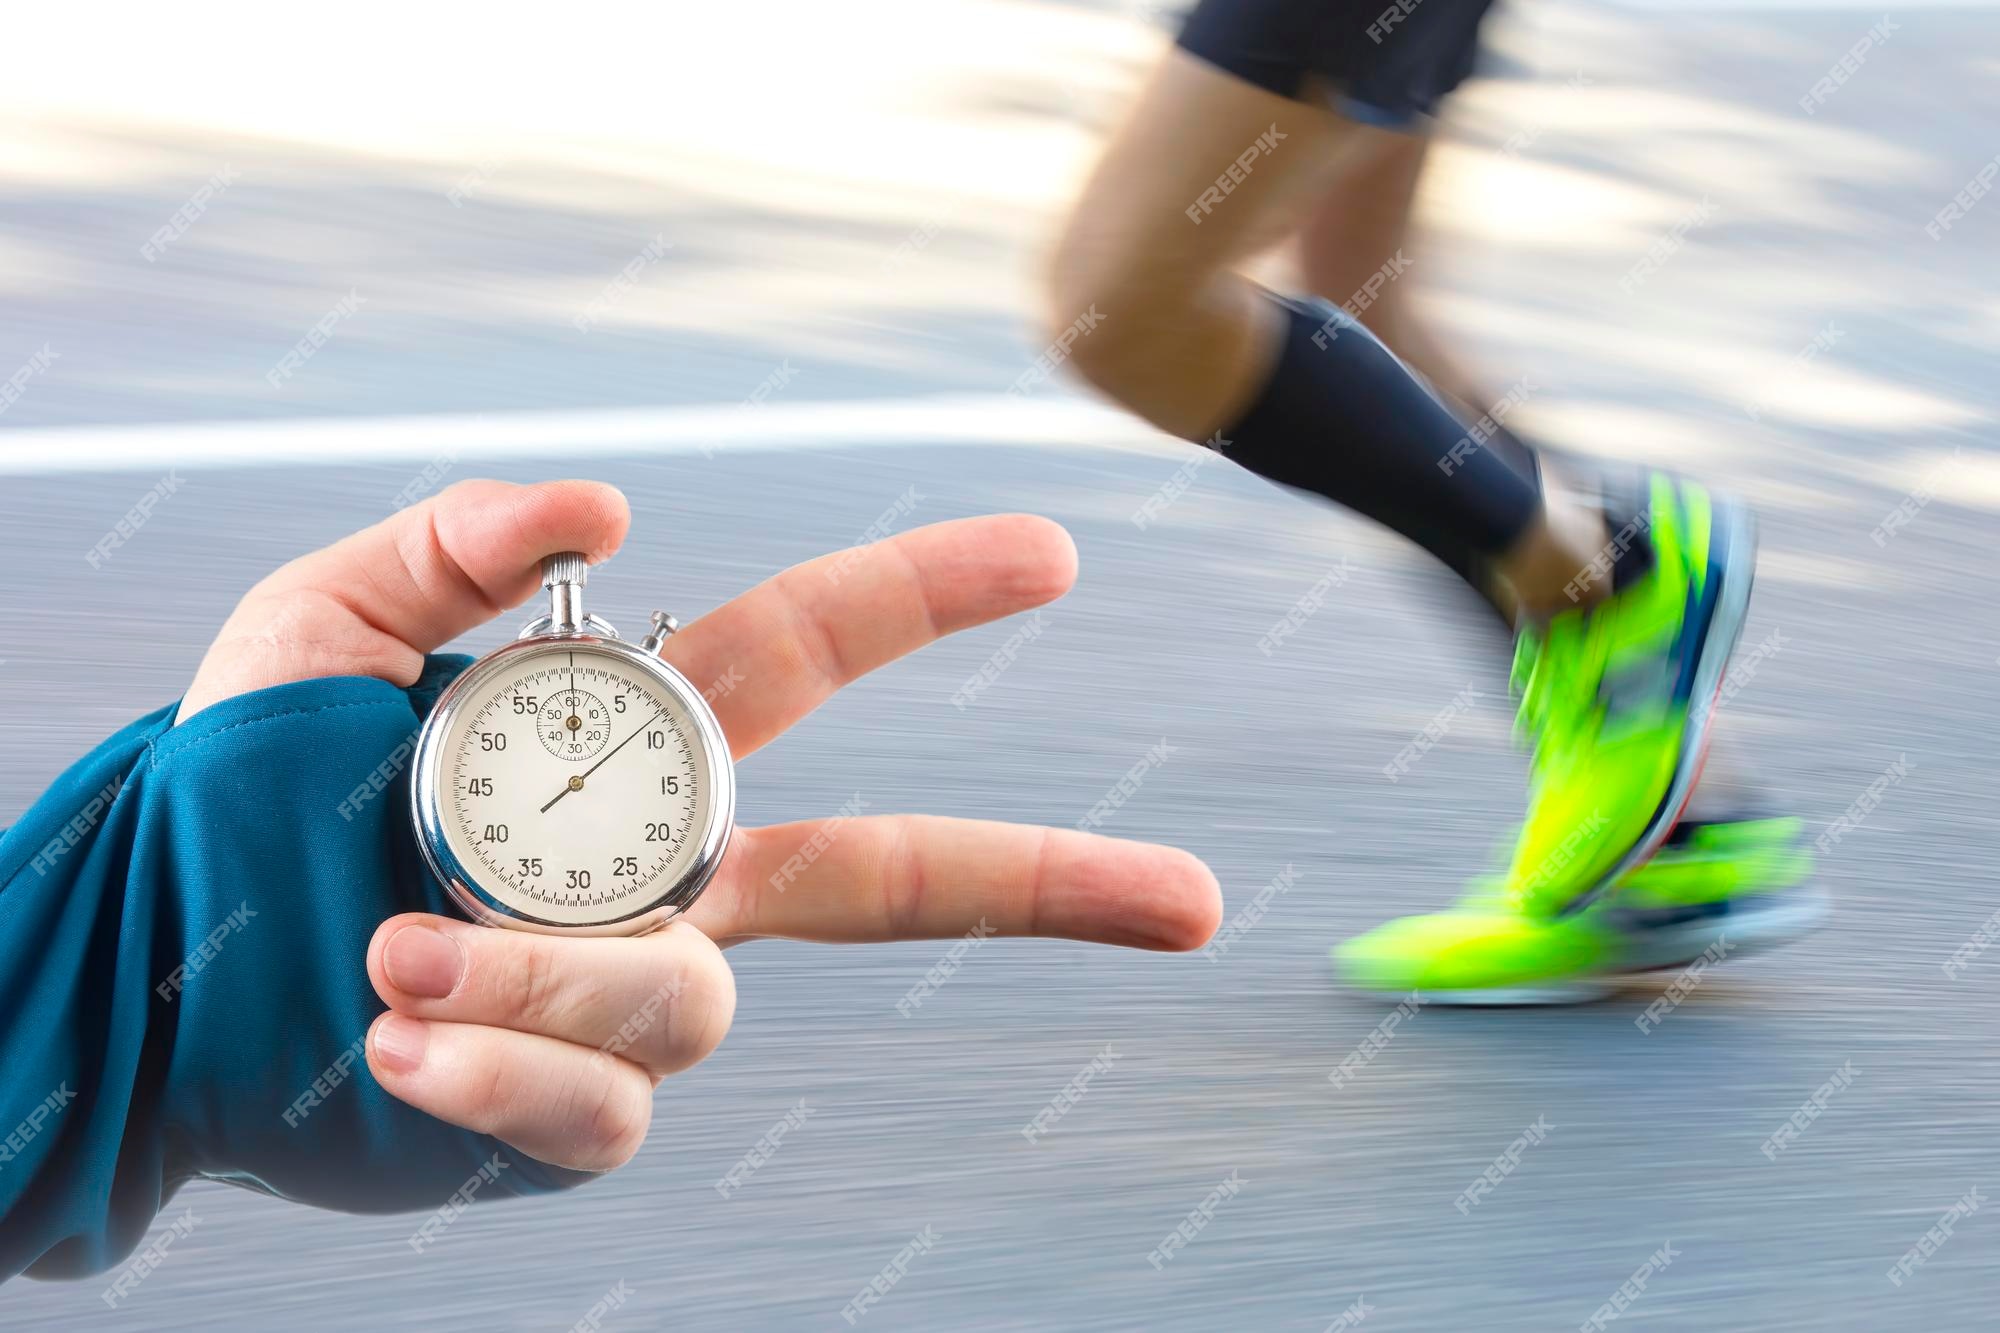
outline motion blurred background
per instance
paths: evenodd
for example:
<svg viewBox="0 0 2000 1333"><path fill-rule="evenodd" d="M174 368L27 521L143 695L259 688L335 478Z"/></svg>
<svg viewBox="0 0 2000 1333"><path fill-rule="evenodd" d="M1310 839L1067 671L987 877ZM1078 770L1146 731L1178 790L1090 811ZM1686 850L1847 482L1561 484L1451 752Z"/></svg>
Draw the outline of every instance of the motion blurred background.
<svg viewBox="0 0 2000 1333"><path fill-rule="evenodd" d="M988 942L912 1016L894 1007L945 946L839 950L770 943L735 951L740 1018L720 1054L661 1088L652 1140L633 1167L565 1198L475 1209L421 1256L404 1244L414 1220L323 1215L213 1184L184 1191L201 1223L115 1312L93 1281L0 1290L0 1328L568 1328L620 1282L633 1293L605 1328L840 1328L839 1309L924 1226L941 1240L866 1317L869 1328L1323 1329L1362 1299L1369 1330L1577 1327L1665 1242L1680 1254L1623 1318L1652 1329L1979 1328L2000 1299L2000 1225L1979 1212L1902 1288L1884 1273L1965 1190L2000 1180L1994 1145L1996 962L1947 978L1940 965L1994 912L2000 623L1993 597L2000 202L1925 230L2000 150L2000 6L1507 1L1490 25L1487 69L1454 100L1409 252L1424 306L1502 389L1528 376L1527 429L1584 454L1669 461L1749 496L1763 517L1758 673L1733 701L1728 756L1772 808L1829 822L1899 759L1909 772L1823 862L1835 923L1788 953L1730 966L1647 1036L1632 1021L1658 987L1567 1012L1421 1012L1344 1088L1325 1077L1384 1017L1333 988L1326 947L1390 915L1441 905L1489 861L1521 802L1502 651L1418 555L1355 520L1191 455L1059 383L1007 394L1039 350L1039 255L1100 136L1171 33L1171 6L970 0L834 5L347 5L315 12L219 1L128 13L39 5L10 15L0 122L0 530L3 825L103 733L178 694L233 599L266 570L462 476L592 475L626 488L638 521L602 590L621 624L662 603L688 619L783 565L897 526L1010 507L1050 514L1078 536L1083 581L976 703L951 699L1020 626L967 633L865 682L740 770L747 822L806 817L843 803L1071 824L1161 739L1173 747L1106 831L1186 845L1216 866L1233 916L1289 865L1297 880L1227 953L1163 959L1040 942ZM1452 1199L1539 1116L1554 1128L1487 1204L1462 1217ZM1758 1145L1847 1061L1859 1072L1791 1151L1768 1161ZM803 1097L816 1112L732 1199L712 1185ZM1018 1130L1109 1043L1118 1061L1038 1144ZM1145 1257L1231 1171L1246 1184L1162 1272ZM1321 609L1273 654L1256 645L1331 569L1347 570ZM1710 218L1636 291L1618 280L1697 209ZM1382 767L1447 709L1447 738L1397 784ZM86 560L142 494L171 491L130 541ZM1881 23L1885 34L1810 111L1799 102Z"/></svg>

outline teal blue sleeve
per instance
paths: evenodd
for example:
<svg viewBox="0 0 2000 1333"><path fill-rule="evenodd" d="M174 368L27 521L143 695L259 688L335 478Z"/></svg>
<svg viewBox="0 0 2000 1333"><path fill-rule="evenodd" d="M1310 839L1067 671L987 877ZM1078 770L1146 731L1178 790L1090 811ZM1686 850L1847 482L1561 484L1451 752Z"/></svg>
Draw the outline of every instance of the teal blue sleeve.
<svg viewBox="0 0 2000 1333"><path fill-rule="evenodd" d="M590 1177L537 1163L489 1138L457 1129L393 1099L372 1080L358 1044L382 1006L365 975L366 948L378 923L399 911L451 912L411 837L407 772L417 730L442 688L468 664L464 657L434 657L411 689L357 676L286 685L219 703L174 728L172 705L130 724L76 763L0 839L0 1276L73 1277L107 1269L139 1245L155 1215L185 1180L215 1178L319 1207L362 1212L436 1209L477 1175L479 1200L565 1188ZM498 1151L506 1169L480 1171Z"/></svg>

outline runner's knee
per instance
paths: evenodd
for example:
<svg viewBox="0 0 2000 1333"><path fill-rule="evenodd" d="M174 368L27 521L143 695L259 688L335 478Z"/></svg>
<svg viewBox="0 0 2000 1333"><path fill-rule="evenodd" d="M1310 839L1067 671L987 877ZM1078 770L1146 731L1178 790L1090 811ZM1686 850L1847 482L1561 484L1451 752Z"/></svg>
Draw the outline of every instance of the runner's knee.
<svg viewBox="0 0 2000 1333"><path fill-rule="evenodd" d="M1051 355L1097 387L1114 394L1134 366L1155 355L1176 322L1174 312L1193 303L1197 293L1178 262L1105 242L1102 232L1072 230L1059 245L1049 269L1041 336Z"/></svg>

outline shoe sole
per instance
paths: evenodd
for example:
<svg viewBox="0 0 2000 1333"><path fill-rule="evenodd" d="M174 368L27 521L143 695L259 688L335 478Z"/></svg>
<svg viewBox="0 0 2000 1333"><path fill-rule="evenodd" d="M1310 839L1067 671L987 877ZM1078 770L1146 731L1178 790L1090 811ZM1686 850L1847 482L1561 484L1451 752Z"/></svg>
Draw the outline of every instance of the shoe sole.
<svg viewBox="0 0 2000 1333"><path fill-rule="evenodd" d="M1728 945L1717 961L1768 951L1801 938L1821 926L1830 913L1830 895L1816 883L1791 890L1745 896L1727 902L1727 909L1669 925L1620 928L1630 934L1631 943L1615 969L1599 974L1560 981L1485 988L1441 989L1417 985L1427 1003L1447 1007L1547 1007L1588 1003L1617 993L1625 983L1652 973L1682 969L1725 940ZM1386 1001L1405 999L1411 987L1390 991L1356 988L1359 994Z"/></svg>
<svg viewBox="0 0 2000 1333"><path fill-rule="evenodd" d="M1567 982L1508 987L1425 991L1426 1002L1444 1007L1486 1008L1509 1007L1553 1007L1586 1003L1605 998L1617 989L1614 981L1597 978L1587 978Z"/></svg>
<svg viewBox="0 0 2000 1333"><path fill-rule="evenodd" d="M1830 895L1818 884L1810 884L1793 890L1766 894L1753 894L1729 901L1726 911L1705 914L1682 922L1659 926L1624 927L1633 946L1622 964L1622 971L1632 974L1684 968L1716 946L1726 944L1721 959L1770 950L1803 937L1822 925L1830 913Z"/></svg>
<svg viewBox="0 0 2000 1333"><path fill-rule="evenodd" d="M1592 888L1565 905L1555 915L1565 917L1593 906L1620 879L1652 858L1680 820L1704 767L1723 681L1746 620L1755 571L1756 542L1755 525L1746 507L1726 497L1712 497L1711 551L1720 538L1732 552L1748 553L1725 564L1715 605L1689 693L1690 700L1705 700L1700 707L1690 707L1674 778L1660 803L1654 819L1629 851Z"/></svg>

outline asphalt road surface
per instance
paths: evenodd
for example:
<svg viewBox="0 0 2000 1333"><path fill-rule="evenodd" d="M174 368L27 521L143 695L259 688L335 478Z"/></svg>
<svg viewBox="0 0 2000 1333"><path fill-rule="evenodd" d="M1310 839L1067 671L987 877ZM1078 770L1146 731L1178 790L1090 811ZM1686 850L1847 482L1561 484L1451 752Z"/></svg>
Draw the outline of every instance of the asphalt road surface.
<svg viewBox="0 0 2000 1333"><path fill-rule="evenodd" d="M828 814L858 792L870 806L1071 825L1162 740L1169 748L1105 831L1185 845L1218 870L1232 916L1289 866L1296 881L1225 955L1157 957L1051 942L987 941L912 1015L896 1006L947 945L836 949L766 942L735 950L739 1018L718 1055L660 1088L651 1140L631 1167L567 1197L475 1208L421 1256L405 1245L413 1219L325 1215L213 1184L184 1192L202 1222L116 1313L91 1281L0 1290L0 1327L567 1329L621 1282L632 1293L604 1328L847 1328L840 1309L926 1227L937 1240L863 1320L866 1328L1323 1329L1363 1300L1366 1330L1576 1329L1665 1245L1671 1255L1614 1327L1737 1330L1987 1327L2000 1296L2000 1219L1982 1207L1900 1288L1885 1275L1966 1191L1998 1186L2000 952L1949 978L1941 966L2000 905L1995 759L2000 743L2000 616L1994 611L1993 250L2000 204L1933 242L1922 227L1992 153L1996 23L1975 9L1919 11L1814 118L1794 102L1880 16L1850 11L1660 18L1592 9L1553 33L1543 92L1573 54L1619 90L1629 136L1667 115L1643 152L1553 129L1536 151L1588 212L1589 187L1675 190L1622 251L1501 240L1438 287L1439 312L1509 365L1547 366L1550 431L1613 457L1671 456L1758 504L1765 547L1748 644L1770 649L1730 708L1723 746L1765 803L1826 827L1899 760L1908 770L1821 862L1837 911L1815 938L1714 974L1649 1035L1633 1023L1658 986L1563 1011L1417 1011L1344 1087L1326 1076L1376 1032L1387 1011L1336 990L1327 947L1392 915L1445 905L1506 839L1522 792L1499 638L1421 559L1360 523L1216 463L1143 528L1132 517L1187 461L1170 451L912 445L462 461L456 469L520 479L585 474L624 486L638 514L630 546L593 584L597 607L628 628L659 604L689 619L784 565L849 543L914 487L909 524L1019 507L1065 522L1082 548L1082 581L972 707L951 697L1019 625L966 633L860 683L738 771L745 823ZM16 305L24 358L43 334L73 348L0 425L0 689L8 704L0 822L116 724L177 695L233 598L270 566L382 516L421 460L182 469L185 484L103 570L82 555L170 467L51 472L47 429L92 423L737 400L788 353L784 326L709 342L670 327L573 338L469 295L499 254L425 245L390 185L329 227L388 239L350 267L430 282L425 308L389 308L324 349L293 402L264 396L261 372L327 304L252 300L271 286L245 271L240 298L201 309L157 286L121 321L118 274L147 272L80 194L9 218L69 266ZM822 312L800 319L802 396L1005 389L1035 349L1021 310L958 320L931 285L932 313L839 349ZM1727 207L1624 306L1616 280L1707 189ZM1006 219L1005 238L946 226L919 264L1019 258L1034 220ZM814 1113L730 1200L713 1184L803 1097ZM1118 1057L1044 1139L1019 1130L1107 1046ZM1538 1121L1549 1130L1469 1216L1453 1200ZM1382 766L1470 687L1442 742L1396 784ZM1257 641L1344 560L1346 573L1294 636L1267 655ZM1822 1114L1774 1161L1759 1146L1844 1068ZM1199 1236L1157 1269L1147 1255L1229 1178ZM685 218L683 233L724 253L742 218ZM604 238L582 287L586 301L632 247ZM1831 322L1840 334L1809 371L1791 359ZM259 196L246 175L243 206L299 213L310 201ZM179 185L127 205L136 220L172 210ZM665 282L700 285L702 255L681 252ZM868 233L879 259L924 214ZM512 635L512 618L469 638L475 652Z"/></svg>

